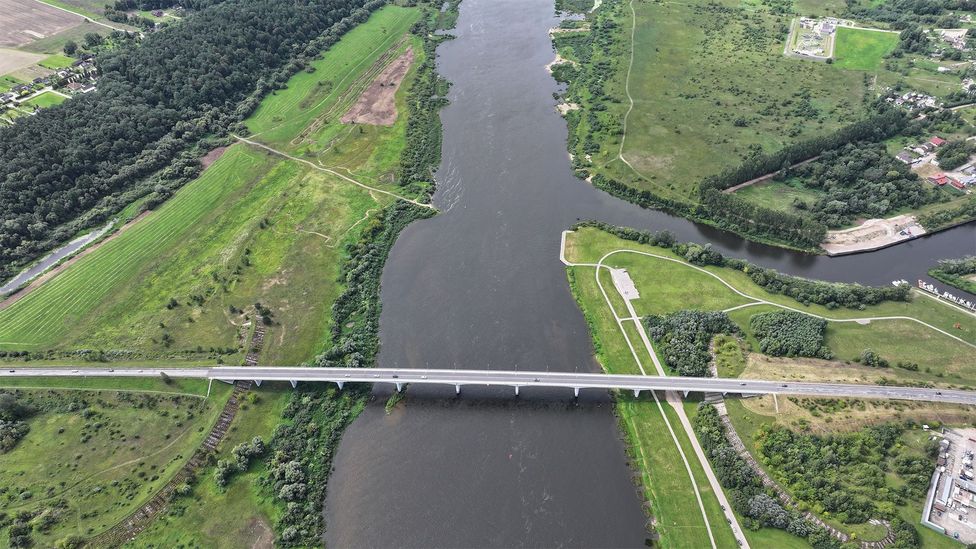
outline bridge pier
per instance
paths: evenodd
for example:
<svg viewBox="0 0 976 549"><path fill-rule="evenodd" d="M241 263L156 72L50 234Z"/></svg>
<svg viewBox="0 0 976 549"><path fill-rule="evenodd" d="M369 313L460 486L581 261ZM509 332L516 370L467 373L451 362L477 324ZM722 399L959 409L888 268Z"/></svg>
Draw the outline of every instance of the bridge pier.
<svg viewBox="0 0 976 549"><path fill-rule="evenodd" d="M519 390L520 386L519 385L515 385L514 388L516 398L517 397L519 396Z"/></svg>
<svg viewBox="0 0 976 549"><path fill-rule="evenodd" d="M640 389L635 389L633 392L635 400L637 398L638 398L641 391Z"/></svg>
<svg viewBox="0 0 976 549"><path fill-rule="evenodd" d="M461 386L460 384L456 384L455 386L456 390L456 395L458 395L460 394L460 390Z"/></svg>
<svg viewBox="0 0 976 549"><path fill-rule="evenodd" d="M255 385L258 387L260 387L262 382L261 380L254 380Z"/></svg>
<svg viewBox="0 0 976 549"><path fill-rule="evenodd" d="M684 392L683 390L684 397L687 398L690 392L689 390L685 390Z"/></svg>
<svg viewBox="0 0 976 549"><path fill-rule="evenodd" d="M574 397L577 398L579 397L580 389L579 387L574 387Z"/></svg>
<svg viewBox="0 0 976 549"><path fill-rule="evenodd" d="M398 382L396 383L395 384L397 393L402 391L402 383Z"/></svg>
<svg viewBox="0 0 976 549"><path fill-rule="evenodd" d="M297 381L295 380L290 380L290 383L293 389L295 389L297 386Z"/></svg>
<svg viewBox="0 0 976 549"><path fill-rule="evenodd" d="M345 382L339 381L334 382L337 384L338 388L341 391L343 389L344 383Z"/></svg>

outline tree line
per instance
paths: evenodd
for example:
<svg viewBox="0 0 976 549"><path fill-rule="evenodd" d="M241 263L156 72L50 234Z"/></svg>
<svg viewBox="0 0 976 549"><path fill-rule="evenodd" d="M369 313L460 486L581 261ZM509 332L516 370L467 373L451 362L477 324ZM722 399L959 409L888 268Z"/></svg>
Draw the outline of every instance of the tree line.
<svg viewBox="0 0 976 549"><path fill-rule="evenodd" d="M193 13L178 24L147 36L141 43L100 52L96 59L101 75L97 91L42 111L0 131L0 278L7 278L27 262L87 226L105 222L112 215L134 197L125 193L138 187L138 195L158 191L162 199L199 172L194 155L184 155L206 135L221 134L252 111L261 95L283 85L289 75L367 15L382 1L342 0L312 0L298 4L271 0L226 0ZM83 216L83 224L70 223Z"/></svg>

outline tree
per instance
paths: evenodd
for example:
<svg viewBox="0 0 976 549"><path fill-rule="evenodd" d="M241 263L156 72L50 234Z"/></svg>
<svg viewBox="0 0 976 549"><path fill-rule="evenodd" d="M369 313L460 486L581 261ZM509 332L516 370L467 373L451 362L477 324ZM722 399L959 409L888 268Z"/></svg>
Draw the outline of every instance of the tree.
<svg viewBox="0 0 976 549"><path fill-rule="evenodd" d="M85 34L84 38L86 47L90 49L103 43L103 38L99 34L94 32L90 32Z"/></svg>
<svg viewBox="0 0 976 549"><path fill-rule="evenodd" d="M76 42L69 40L64 44L63 49L64 53L69 56L73 56L76 52L78 47Z"/></svg>

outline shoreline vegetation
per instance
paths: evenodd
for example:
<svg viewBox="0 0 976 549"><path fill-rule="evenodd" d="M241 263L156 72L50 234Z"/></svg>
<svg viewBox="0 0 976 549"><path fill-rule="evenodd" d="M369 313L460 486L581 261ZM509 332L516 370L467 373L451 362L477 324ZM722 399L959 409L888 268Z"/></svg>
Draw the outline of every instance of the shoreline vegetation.
<svg viewBox="0 0 976 549"><path fill-rule="evenodd" d="M959 259L948 259L940 261L938 267L929 270L928 274L937 280L958 289L971 294L976 295L976 256L967 256Z"/></svg>
<svg viewBox="0 0 976 549"><path fill-rule="evenodd" d="M900 136L940 131L947 125L943 115L916 120L877 97L862 72L784 57L779 34L785 15L770 8L746 10L696 2L678 7L610 0L595 9L572 2L560 2L560 8L585 15L584 21L563 21L566 32L551 32L558 57L551 68L554 78L567 86L559 99L569 132L568 146L576 174L603 191L646 208L658 209L736 234L748 240L809 253L825 253L821 245L839 222L829 215L843 198L850 218L882 218L915 211L927 235L976 220L976 196L968 200L930 188L910 173L898 196L885 198L882 210L855 210L879 201L863 180L844 182L843 193L802 204L803 208L775 208L727 190L755 179L769 176L778 181L791 177L791 170L826 153L830 158L846 148L866 149ZM759 98L747 73L762 65L781 90L767 98ZM856 252L874 250L879 244L866 240ZM716 52L730 49L740 52L731 60ZM813 187L805 193L818 199L824 193ZM655 79L647 74L651 65L661 72ZM700 38L694 46L677 47Z"/></svg>

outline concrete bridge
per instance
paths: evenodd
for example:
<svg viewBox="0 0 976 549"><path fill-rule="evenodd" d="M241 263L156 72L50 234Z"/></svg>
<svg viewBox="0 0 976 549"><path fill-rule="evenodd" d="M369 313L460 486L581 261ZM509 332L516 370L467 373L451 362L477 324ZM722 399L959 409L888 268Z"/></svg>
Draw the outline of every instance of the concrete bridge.
<svg viewBox="0 0 976 549"><path fill-rule="evenodd" d="M636 397L643 391L657 390L683 392L711 392L752 395L757 394L800 395L829 398L862 398L911 400L976 405L976 391L861 384L819 383L745 379L729 379L598 374L590 373L477 370L359 368L267 367L156 368L68 367L32 367L0 370L0 377L105 377L109 378L160 377L164 374L172 378L219 380L224 381L251 380L259 383L265 381L288 381L294 386L299 382L334 382L341 388L347 383L385 383L395 386L398 391L406 384L432 384L453 386L459 395L463 386L504 386L512 388L516 396L522 387L552 387L572 389L576 397L584 389L631 391Z"/></svg>

